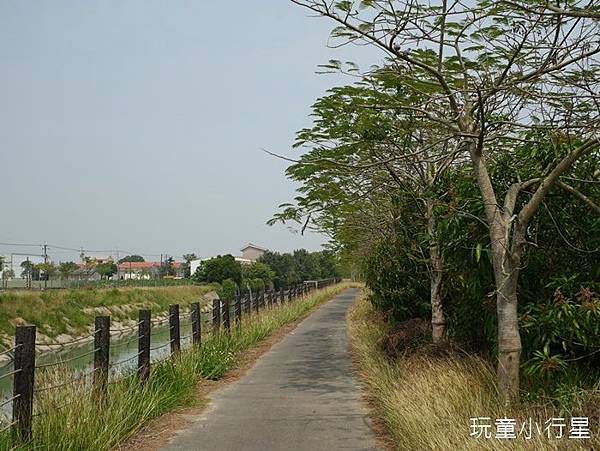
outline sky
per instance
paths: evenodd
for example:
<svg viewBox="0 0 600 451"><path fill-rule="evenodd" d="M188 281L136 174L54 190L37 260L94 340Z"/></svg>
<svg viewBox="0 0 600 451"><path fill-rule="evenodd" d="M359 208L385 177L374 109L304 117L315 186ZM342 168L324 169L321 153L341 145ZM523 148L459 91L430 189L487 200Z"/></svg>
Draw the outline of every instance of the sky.
<svg viewBox="0 0 600 451"><path fill-rule="evenodd" d="M0 172L2 184L0 243L48 243L62 247L101 250L120 249L150 256L167 253L178 258L191 251L202 257L231 252L236 256L243 245L250 242L281 252L301 248L317 251L326 238L316 234L302 236L283 225L271 227L265 224L280 204L292 200L296 186L283 175L288 163L263 153L262 148L294 158L301 152L291 148L296 131L310 124L310 105L329 88L352 81L340 75L319 75L317 66L331 59L350 60L366 65L367 50L363 47L328 48L327 41L333 24L324 18L310 18L308 12L286 0L176 1L0 1ZM51 259L58 261L76 258L77 252L50 247ZM0 255L16 252L39 253L40 248L1 246Z"/></svg>

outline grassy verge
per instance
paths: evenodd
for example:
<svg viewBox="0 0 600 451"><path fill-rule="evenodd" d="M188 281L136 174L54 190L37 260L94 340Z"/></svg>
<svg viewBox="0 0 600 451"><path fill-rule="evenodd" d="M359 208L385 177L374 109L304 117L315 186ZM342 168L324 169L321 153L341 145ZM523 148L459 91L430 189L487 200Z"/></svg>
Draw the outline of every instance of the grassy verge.
<svg viewBox="0 0 600 451"><path fill-rule="evenodd" d="M155 315L167 310L169 304L178 303L184 307L214 288L210 286L189 286L152 287L97 289L79 289L36 291L9 291L0 293L0 335L7 346L11 346L16 324L36 324L39 333L51 338L64 334L72 336L85 335L93 327L95 315L109 314L113 321L122 321L136 318L140 308L152 309Z"/></svg>
<svg viewBox="0 0 600 451"><path fill-rule="evenodd" d="M32 441L16 449L22 450L79 450L83 449L104 450L111 449L127 438L145 422L177 407L195 403L195 387L200 378L219 379L229 370L235 367L240 358L241 352L264 339L280 328L295 321L329 298L351 285L339 284L276 308L266 310L257 315L244 318L241 329L233 328L230 335L220 334L204 336L202 346L185 349L176 359L163 361L153 366L150 381L144 385L139 384L135 377L125 375L122 380L109 386L109 394L103 405L88 393L89 389L86 383L73 384L60 389L43 392L36 398L36 411L40 414L34 418L34 431ZM0 449L10 449L9 434L0 435ZM44 382L49 384L66 379L65 375L58 373Z"/></svg>
<svg viewBox="0 0 600 451"><path fill-rule="evenodd" d="M376 416L384 423L393 447L399 450L485 450L508 449L520 450L587 449L600 449L599 431L594 419L590 418L592 440L568 439L569 416L591 416L592 412L571 412L566 415L557 411L550 406L525 404L508 409L503 407L494 383L494 374L485 361L473 356L458 355L423 349L391 361L381 348L380 343L388 332L388 326L372 307L365 296L352 307L348 316L348 323L358 367ZM471 417L490 417L493 426L495 418L513 418L517 420L516 439L508 440L477 438L470 436L470 421ZM568 424L563 439L548 439L544 429L546 419L563 416ZM528 423L531 417L533 432L531 440L526 440L519 433L523 422ZM541 426L542 434L537 433L535 422Z"/></svg>

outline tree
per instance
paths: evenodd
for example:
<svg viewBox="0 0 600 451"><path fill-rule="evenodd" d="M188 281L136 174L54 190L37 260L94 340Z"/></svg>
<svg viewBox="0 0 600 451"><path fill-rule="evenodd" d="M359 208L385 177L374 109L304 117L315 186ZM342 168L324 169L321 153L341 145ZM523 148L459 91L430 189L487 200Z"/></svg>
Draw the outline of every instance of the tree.
<svg viewBox="0 0 600 451"><path fill-rule="evenodd" d="M119 264L129 262L145 262L145 260L142 256L133 254L135 255L129 255L124 257L119 260L118 261Z"/></svg>
<svg viewBox="0 0 600 451"><path fill-rule="evenodd" d="M242 277L243 281L247 281L251 280L258 279L262 280L264 286L270 286L275 278L275 273L267 264L259 262L252 262L254 263L243 265L241 266L242 272ZM247 284L243 282L243 286Z"/></svg>
<svg viewBox="0 0 600 451"><path fill-rule="evenodd" d="M162 263L160 267L159 265L158 271L159 277L171 276L175 275L174 263L174 259L171 257L167 257Z"/></svg>
<svg viewBox="0 0 600 451"><path fill-rule="evenodd" d="M304 280L312 280L316 279L338 277L336 265L327 264L320 266L324 259L332 259L331 253L326 251L310 253L304 249L296 250L292 253L281 253L269 251L265 252L258 260L259 263L265 264L273 271L274 275L272 279L275 287L278 289L289 284L298 283ZM270 225L279 218L269 221Z"/></svg>
<svg viewBox="0 0 600 451"><path fill-rule="evenodd" d="M275 274L273 281L276 288L279 289L287 284L288 275L293 269L294 264L292 255L288 253L281 254L277 252L270 251L266 251L257 261L265 264L273 270Z"/></svg>
<svg viewBox="0 0 600 451"><path fill-rule="evenodd" d="M2 276L3 284L5 288L8 286L8 281L16 276L13 270L9 269L4 269L2 272Z"/></svg>
<svg viewBox="0 0 600 451"><path fill-rule="evenodd" d="M39 270L34 263L28 260L21 262L20 267L24 269L23 270L20 276L29 280L39 280Z"/></svg>
<svg viewBox="0 0 600 451"><path fill-rule="evenodd" d="M117 265L111 262L107 262L105 263L101 263L96 266L96 270L100 275L102 279L110 279L117 271Z"/></svg>
<svg viewBox="0 0 600 451"><path fill-rule="evenodd" d="M71 261L67 262L64 262L59 264L58 271L60 272L62 280L68 280L69 278L79 267L76 263L75 263Z"/></svg>
<svg viewBox="0 0 600 451"><path fill-rule="evenodd" d="M220 299L225 300L231 301L234 299L236 291L236 283L231 279L226 279L222 281L221 285L217 291Z"/></svg>
<svg viewBox="0 0 600 451"><path fill-rule="evenodd" d="M187 278L191 277L191 261L198 259L195 253L189 253L183 255L184 262L183 267L184 267L185 277Z"/></svg>
<svg viewBox="0 0 600 451"><path fill-rule="evenodd" d="M436 189L444 173L457 158L456 152L447 152L454 143L413 115L408 115L397 110L399 102L414 101L402 86L384 70L374 72L355 85L331 89L328 95L318 100L313 107L314 127L299 131L295 147L310 147L309 151L286 171L289 177L302 183L301 196L296 197L296 205L283 204L284 211L274 219L303 221L305 228L310 225L326 233L334 240L340 241L340 233L353 238L354 243L375 243L382 237L404 230L422 237L422 251L429 259L430 295L433 339L436 344L444 339L445 325L441 294L444 265L442 248L438 237L436 211L440 209ZM407 222L401 223L400 203L403 209L411 208L414 213ZM367 210L374 216L368 227L364 222ZM339 229L350 226L352 231Z"/></svg>
<svg viewBox="0 0 600 451"><path fill-rule="evenodd" d="M600 66L596 63L600 48L596 40L599 30L598 13L589 5L575 0L563 8L538 1L451 3L443 1L441 7L424 2L371 0L359 2L345 1L332 3L315 0L290 0L295 3L331 19L337 24L332 35L344 42L365 42L380 48L387 57L388 70L415 93L426 94L417 104L399 104L398 109L416 114L436 127L442 127L449 136L457 140L459 149L468 157L484 206L484 218L488 226L495 284L498 325L498 382L503 393L510 401L518 396L521 346L517 313L517 283L529 225L551 190L563 189L588 205L595 215L600 208L584 194L572 187L565 178L579 159L598 151L600 140L597 134L600 107L595 95L600 89ZM509 187L494 186L488 169L496 154L513 153L521 143L540 144L538 131L544 131L544 143L554 149L554 159L537 174L528 180L517 180ZM329 68L340 68L339 62L331 62Z"/></svg>
<svg viewBox="0 0 600 451"><path fill-rule="evenodd" d="M221 283L227 279L232 279L237 284L241 284L242 275L242 271L240 263L236 261L232 255L228 254L227 255L219 256L201 262L194 276L195 279L200 282L217 283Z"/></svg>
<svg viewBox="0 0 600 451"><path fill-rule="evenodd" d="M36 269L40 272L40 279L42 279L46 281L51 279L50 278L56 273L56 266L51 262L45 262L36 265Z"/></svg>

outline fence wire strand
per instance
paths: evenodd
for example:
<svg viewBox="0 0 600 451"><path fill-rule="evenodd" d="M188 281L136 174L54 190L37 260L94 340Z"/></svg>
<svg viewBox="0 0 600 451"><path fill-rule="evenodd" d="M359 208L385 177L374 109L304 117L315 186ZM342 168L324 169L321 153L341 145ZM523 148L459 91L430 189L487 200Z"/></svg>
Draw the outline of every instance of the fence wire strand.
<svg viewBox="0 0 600 451"><path fill-rule="evenodd" d="M1 376L0 375L0 380L18 373L22 371L22 369L20 368L15 370L14 370Z"/></svg>
<svg viewBox="0 0 600 451"><path fill-rule="evenodd" d="M122 334L127 332L136 330L142 323L143 325L143 321L139 321L134 325L123 328L117 329L110 329L110 332L113 332L117 334Z"/></svg>
<svg viewBox="0 0 600 451"><path fill-rule="evenodd" d="M109 368L114 368L128 362L137 358L144 352L142 351L141 351L130 357L110 364Z"/></svg>
<svg viewBox="0 0 600 451"><path fill-rule="evenodd" d="M57 389L71 384L86 378L87 377L94 374L98 369L98 368L80 374L64 382L50 386L39 388L41 389L34 389L34 393L40 393L55 389Z"/></svg>
<svg viewBox="0 0 600 451"><path fill-rule="evenodd" d="M101 349L99 348L94 349L94 350L84 353L78 355L73 357L56 362L38 365L34 368L39 369L44 369L57 366L63 365L70 362L81 358L87 356L91 355Z"/></svg>
<svg viewBox="0 0 600 451"><path fill-rule="evenodd" d="M22 346L22 344L18 344L18 345L0 352L0 356L5 355L9 355L12 361L13 358L14 360L14 351L18 348Z"/></svg>
<svg viewBox="0 0 600 451"><path fill-rule="evenodd" d="M14 396L5 400L0 403L0 408L1 408L17 399L22 395L18 394Z"/></svg>
<svg viewBox="0 0 600 451"><path fill-rule="evenodd" d="M9 429L16 425L17 423L17 421L12 421L11 423L1 429L0 430L0 434L5 432ZM15 449L14 447L13 449Z"/></svg>

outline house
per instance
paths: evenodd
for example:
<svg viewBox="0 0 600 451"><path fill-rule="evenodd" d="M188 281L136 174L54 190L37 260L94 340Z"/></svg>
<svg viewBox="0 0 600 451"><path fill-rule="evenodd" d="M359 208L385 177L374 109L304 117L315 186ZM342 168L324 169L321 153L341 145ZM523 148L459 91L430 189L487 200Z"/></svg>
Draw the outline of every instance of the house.
<svg viewBox="0 0 600 451"><path fill-rule="evenodd" d="M153 278L159 278L162 276L161 271L161 267L165 264L162 262L151 261L147 262L123 262L118 265L118 269L119 279L126 280L145 280ZM170 265L174 273L172 275L176 278L183 278L185 274L185 269L182 262L174 262Z"/></svg>
<svg viewBox="0 0 600 451"><path fill-rule="evenodd" d="M96 266L92 264L78 264L79 268L71 273L66 280L85 281L94 281L101 280L101 276L96 270Z"/></svg>
<svg viewBox="0 0 600 451"><path fill-rule="evenodd" d="M242 255L240 256L234 256L235 261L239 262L240 264L245 265L253 263L269 249L267 249L250 243L241 249ZM202 261L208 260L215 257L209 257L205 258L202 258L190 261L190 274L193 276L200 265Z"/></svg>
<svg viewBox="0 0 600 451"><path fill-rule="evenodd" d="M250 262L254 262L264 254L268 249L250 243L241 249L242 254L240 259L249 260Z"/></svg>

